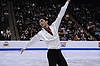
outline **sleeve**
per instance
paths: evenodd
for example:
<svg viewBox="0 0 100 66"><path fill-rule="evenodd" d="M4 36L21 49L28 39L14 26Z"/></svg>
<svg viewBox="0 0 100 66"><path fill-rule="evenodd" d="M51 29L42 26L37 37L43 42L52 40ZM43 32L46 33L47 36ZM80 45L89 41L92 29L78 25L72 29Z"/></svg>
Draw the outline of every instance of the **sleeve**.
<svg viewBox="0 0 100 66"><path fill-rule="evenodd" d="M61 9L55 21L53 22L51 26L53 25L58 31L59 26L64 15L68 6L69 2L68 0L63 7Z"/></svg>
<svg viewBox="0 0 100 66"><path fill-rule="evenodd" d="M23 49L25 49L30 46L36 42L41 41L39 40L43 40L41 36L39 35L41 34L37 34L33 37L32 37L30 41L25 45Z"/></svg>

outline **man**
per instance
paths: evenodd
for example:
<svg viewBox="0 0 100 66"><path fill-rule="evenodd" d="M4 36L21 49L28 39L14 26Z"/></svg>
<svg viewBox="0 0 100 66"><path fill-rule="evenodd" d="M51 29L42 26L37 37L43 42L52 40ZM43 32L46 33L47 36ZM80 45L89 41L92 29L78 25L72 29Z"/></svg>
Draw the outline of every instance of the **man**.
<svg viewBox="0 0 100 66"><path fill-rule="evenodd" d="M60 42L58 33L58 29L62 19L64 15L70 1L71 0L67 0L67 1L63 7L61 9L60 13L59 13L57 18L56 19L51 25L52 26L49 26L47 21L43 19L40 19L39 23L40 21L40 24L41 28L42 26L42 30L38 32L39 33L35 35L28 44L27 43L26 49L27 47L28 46L32 44L35 44L33 43L37 41L35 40L44 40L48 46L48 51L47 55L49 64L49 66L56 66L58 63L58 66L68 66L66 61L63 56L61 52L60 46ZM22 50L21 48L21 54L23 52L25 48L23 48Z"/></svg>

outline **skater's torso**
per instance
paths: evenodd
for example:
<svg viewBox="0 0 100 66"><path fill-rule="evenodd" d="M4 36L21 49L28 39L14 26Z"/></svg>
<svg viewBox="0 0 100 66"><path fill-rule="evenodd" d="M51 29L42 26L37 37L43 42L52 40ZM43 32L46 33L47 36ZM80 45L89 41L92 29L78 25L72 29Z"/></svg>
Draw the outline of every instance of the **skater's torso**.
<svg viewBox="0 0 100 66"><path fill-rule="evenodd" d="M60 42L58 32L58 28L57 30L54 24L53 23L50 27L51 31L53 35L52 35L49 33L43 28L39 33L39 34L42 38L42 40L44 40L48 46L49 49L59 49L60 47Z"/></svg>

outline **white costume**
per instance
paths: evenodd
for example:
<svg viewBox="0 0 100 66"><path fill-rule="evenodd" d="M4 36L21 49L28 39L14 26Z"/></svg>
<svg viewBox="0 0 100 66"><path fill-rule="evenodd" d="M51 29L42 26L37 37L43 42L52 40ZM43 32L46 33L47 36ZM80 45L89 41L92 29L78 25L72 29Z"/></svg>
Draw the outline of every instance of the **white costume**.
<svg viewBox="0 0 100 66"><path fill-rule="evenodd" d="M61 9L60 14L59 12L58 16L55 21L51 24L50 28L52 33L54 34L52 35L49 33L43 28L42 29L42 30L37 33L39 34L37 34L33 37L32 38L25 48L24 49L33 44L34 44L34 42L38 41L36 40L41 40L45 41L48 46L48 49L59 49L60 47L60 42L58 32L59 26L64 15L68 6L69 2L68 0L63 7Z"/></svg>

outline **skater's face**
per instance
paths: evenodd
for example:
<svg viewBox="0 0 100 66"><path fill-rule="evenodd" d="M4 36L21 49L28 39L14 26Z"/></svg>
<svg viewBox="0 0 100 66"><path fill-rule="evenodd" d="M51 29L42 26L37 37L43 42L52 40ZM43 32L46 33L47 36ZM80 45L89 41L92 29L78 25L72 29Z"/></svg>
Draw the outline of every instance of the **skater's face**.
<svg viewBox="0 0 100 66"><path fill-rule="evenodd" d="M43 19L40 19L39 23L40 21L40 25L43 29L44 28L48 25L48 22L45 20Z"/></svg>

